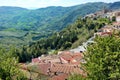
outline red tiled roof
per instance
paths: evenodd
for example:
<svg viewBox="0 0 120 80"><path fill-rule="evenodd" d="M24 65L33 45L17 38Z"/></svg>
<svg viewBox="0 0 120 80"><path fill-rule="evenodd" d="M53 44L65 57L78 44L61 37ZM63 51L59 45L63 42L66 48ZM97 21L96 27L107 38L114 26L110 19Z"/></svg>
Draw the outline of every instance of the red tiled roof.
<svg viewBox="0 0 120 80"><path fill-rule="evenodd" d="M63 51L64 54L71 54L71 52L69 51Z"/></svg>
<svg viewBox="0 0 120 80"><path fill-rule="evenodd" d="M68 61L69 61L73 58L71 57L73 56L64 54L59 56Z"/></svg>
<svg viewBox="0 0 120 80"><path fill-rule="evenodd" d="M107 30L112 31L112 29L113 29L111 25L108 25L100 29L102 31Z"/></svg>
<svg viewBox="0 0 120 80"><path fill-rule="evenodd" d="M72 53L69 51L60 51L59 53L60 55L63 54L68 55Z"/></svg>
<svg viewBox="0 0 120 80"><path fill-rule="evenodd" d="M53 64L51 68L50 69L51 72L56 72L61 73L59 72L69 74L73 73L78 74L83 74L83 70L79 69L81 68L77 66L79 65L67 64Z"/></svg>
<svg viewBox="0 0 120 80"><path fill-rule="evenodd" d="M84 57L83 53L77 53L79 52L75 53L74 52L73 57L75 59L82 59Z"/></svg>
<svg viewBox="0 0 120 80"><path fill-rule="evenodd" d="M68 63L68 61L61 57L58 59L60 59L60 63Z"/></svg>
<svg viewBox="0 0 120 80"><path fill-rule="evenodd" d="M39 68L41 73L47 75L48 75L48 70L50 69L51 65L51 63L41 63L40 65L39 63Z"/></svg>
<svg viewBox="0 0 120 80"><path fill-rule="evenodd" d="M120 25L120 22L114 22L113 25Z"/></svg>
<svg viewBox="0 0 120 80"><path fill-rule="evenodd" d="M105 34L112 35L112 33L110 32L102 32L101 35L107 35Z"/></svg>
<svg viewBox="0 0 120 80"><path fill-rule="evenodd" d="M33 58L32 61L34 63L39 63L40 62L39 58Z"/></svg>
<svg viewBox="0 0 120 80"><path fill-rule="evenodd" d="M63 80L67 79L68 75L66 74L59 74L61 75L52 76L54 77L50 78L50 80Z"/></svg>
<svg viewBox="0 0 120 80"><path fill-rule="evenodd" d="M69 62L69 63L73 63L77 61L77 62L81 62L80 61L84 56L82 53L78 52L77 53L65 54L64 53L60 55L61 58Z"/></svg>

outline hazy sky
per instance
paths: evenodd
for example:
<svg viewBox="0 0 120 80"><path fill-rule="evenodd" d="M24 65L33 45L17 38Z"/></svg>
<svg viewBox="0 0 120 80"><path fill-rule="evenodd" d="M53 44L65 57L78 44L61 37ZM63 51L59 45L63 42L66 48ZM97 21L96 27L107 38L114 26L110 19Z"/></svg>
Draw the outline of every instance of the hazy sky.
<svg viewBox="0 0 120 80"><path fill-rule="evenodd" d="M120 1L120 0L0 0L0 6L15 6L27 8L38 8L50 6L71 6L79 4L81 4L89 2L107 2L107 3L111 2Z"/></svg>

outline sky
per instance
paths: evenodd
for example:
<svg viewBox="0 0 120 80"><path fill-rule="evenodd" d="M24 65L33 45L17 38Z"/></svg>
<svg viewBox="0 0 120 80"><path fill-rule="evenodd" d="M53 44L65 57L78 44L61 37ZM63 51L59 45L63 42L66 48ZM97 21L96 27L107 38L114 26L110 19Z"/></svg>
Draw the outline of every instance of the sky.
<svg viewBox="0 0 120 80"><path fill-rule="evenodd" d="M0 6L15 6L20 7L27 8L31 9L29 8L41 8L51 6L65 6L63 7L71 6L75 5L82 4L89 2L108 2L106 3L113 2L120 1L120 0L0 0Z"/></svg>

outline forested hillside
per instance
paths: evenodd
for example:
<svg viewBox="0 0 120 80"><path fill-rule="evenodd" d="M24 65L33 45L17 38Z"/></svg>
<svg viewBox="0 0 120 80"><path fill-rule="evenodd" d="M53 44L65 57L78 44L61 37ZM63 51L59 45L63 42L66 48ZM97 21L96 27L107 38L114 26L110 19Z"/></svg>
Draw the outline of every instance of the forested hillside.
<svg viewBox="0 0 120 80"><path fill-rule="evenodd" d="M100 18L93 20L91 18L87 18L83 19L80 18L78 19L72 24L66 27L66 28L59 32L54 33L53 35L47 38L45 38L33 43L31 43L27 46L23 46L23 48L19 50L16 50L18 51L14 54L17 54L19 57L20 62L29 61L32 59L30 58L41 56L39 55L45 54L49 54L47 53L51 50L66 50L68 49L77 47L87 40L89 38L92 36L93 36L94 32L95 32L100 28L104 26L105 24L109 24L110 23L109 19L105 18Z"/></svg>
<svg viewBox="0 0 120 80"><path fill-rule="evenodd" d="M105 7L109 9L114 9L112 10L119 9L120 9L120 2L110 3L106 3L99 2L95 3L88 3L75 6L67 7L59 7L61 6L55 7L53 6L45 8L35 9L37 10L32 10L16 7L5 7L7 6L0 7L0 43L3 45L8 45L12 44L20 46L22 44L27 44L40 39L41 38L47 37L53 34L58 31L62 30L63 29L68 25L74 22L77 18L77 17L81 16L82 17L86 15L86 14L93 13L99 10L101 10ZM9 38L9 42L8 40Z"/></svg>

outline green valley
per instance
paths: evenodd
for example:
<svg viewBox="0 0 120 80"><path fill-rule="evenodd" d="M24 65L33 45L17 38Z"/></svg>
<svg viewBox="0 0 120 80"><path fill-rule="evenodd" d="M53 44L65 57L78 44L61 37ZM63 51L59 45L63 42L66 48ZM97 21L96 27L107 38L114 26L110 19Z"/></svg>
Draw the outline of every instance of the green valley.
<svg viewBox="0 0 120 80"><path fill-rule="evenodd" d="M116 9L120 9L120 5L119 4L120 2L112 3L107 3L97 2L95 3L88 3L75 6L67 7L59 7L61 6L56 7L54 6L43 8L32 10L18 7L14 7L4 6L0 7L0 43L2 43L4 45L12 45L10 44L18 45L30 43L38 40L42 38L45 38L55 33L60 31L66 27L70 24L74 22L77 18L81 16L82 17L86 15L87 14L93 13L97 11L101 10L105 7L108 9L114 10ZM117 5L114 5L115 4Z"/></svg>

